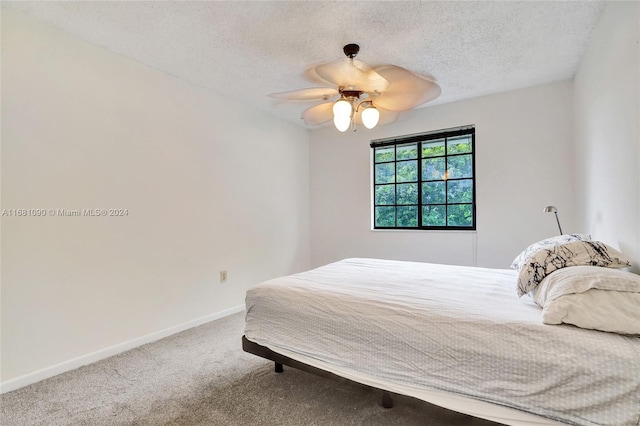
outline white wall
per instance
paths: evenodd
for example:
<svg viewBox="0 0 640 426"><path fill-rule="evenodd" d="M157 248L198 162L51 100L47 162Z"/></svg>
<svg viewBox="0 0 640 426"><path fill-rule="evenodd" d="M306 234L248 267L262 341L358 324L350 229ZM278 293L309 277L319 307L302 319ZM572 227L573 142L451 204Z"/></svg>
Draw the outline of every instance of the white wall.
<svg viewBox="0 0 640 426"><path fill-rule="evenodd" d="M341 134L331 127L311 131L311 218L312 264L317 265L347 257L375 257L491 267L508 268L514 257L530 243L558 233L556 222L552 214L541 212L546 205L556 205L565 234L580 231L574 220L574 201L572 139L573 128L572 105L572 81L550 84L415 110L413 119L369 131L363 128L353 133ZM476 125L477 232L425 231L371 231L370 140L436 130L469 124Z"/></svg>
<svg viewBox="0 0 640 426"><path fill-rule="evenodd" d="M575 78L575 132L577 163L576 179L579 207L578 211L581 227L594 237L620 249L631 258L634 264L633 270L640 273L640 108L639 25L639 2L608 2L594 31L578 72Z"/></svg>
<svg viewBox="0 0 640 426"><path fill-rule="evenodd" d="M2 217L2 243L1 380L6 384L44 369L33 377L39 378L61 370L55 365L127 342L243 306L246 287L268 278L309 268L309 207L308 132L300 128L87 43L11 11L2 10L2 209L63 209L128 208L127 217ZM218 272L228 269L228 283L218 284Z"/></svg>

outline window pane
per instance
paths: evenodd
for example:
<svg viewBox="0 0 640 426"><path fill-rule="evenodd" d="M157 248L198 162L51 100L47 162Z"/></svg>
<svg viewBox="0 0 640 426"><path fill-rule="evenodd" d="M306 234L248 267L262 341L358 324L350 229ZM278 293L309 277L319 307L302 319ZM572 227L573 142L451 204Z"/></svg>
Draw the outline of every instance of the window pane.
<svg viewBox="0 0 640 426"><path fill-rule="evenodd" d="M397 204L418 204L418 183L411 183L409 184L397 184Z"/></svg>
<svg viewBox="0 0 640 426"><path fill-rule="evenodd" d="M448 178L472 178L472 154L467 155L459 155L447 157Z"/></svg>
<svg viewBox="0 0 640 426"><path fill-rule="evenodd" d="M395 207L375 207L375 226L382 227L395 227Z"/></svg>
<svg viewBox="0 0 640 426"><path fill-rule="evenodd" d="M443 204L446 202L445 193L445 181L440 181L438 182L427 182L423 183L422 188L422 200L423 204Z"/></svg>
<svg viewBox="0 0 640 426"><path fill-rule="evenodd" d="M453 154L472 153L472 139L470 135L465 135L463 136L453 137L448 139L447 144L447 154Z"/></svg>
<svg viewBox="0 0 640 426"><path fill-rule="evenodd" d="M395 204L395 185L376 185L375 190L375 205L391 205Z"/></svg>
<svg viewBox="0 0 640 426"><path fill-rule="evenodd" d="M446 226L446 220L445 216L446 206L424 206L422 209L422 216L423 226Z"/></svg>
<svg viewBox="0 0 640 426"><path fill-rule="evenodd" d="M416 159L418 155L417 150L417 143L411 143L413 144L397 145L397 160Z"/></svg>
<svg viewBox="0 0 640 426"><path fill-rule="evenodd" d="M422 147L422 158L426 157L443 156L445 153L445 139L437 139L432 141L427 142L423 142Z"/></svg>
<svg viewBox="0 0 640 426"><path fill-rule="evenodd" d="M418 180L417 175L417 160L411 160L407 161L401 161L397 162L397 182L414 182Z"/></svg>
<svg viewBox="0 0 640 426"><path fill-rule="evenodd" d="M471 179L467 179L463 180L449 181L448 184L448 190L447 203L469 203L473 201L473 187Z"/></svg>
<svg viewBox="0 0 640 426"><path fill-rule="evenodd" d="M401 207L397 207L398 224L396 225L399 227L417 227L418 225L417 206L405 206Z"/></svg>
<svg viewBox="0 0 640 426"><path fill-rule="evenodd" d="M445 172L445 158L434 158L432 159L426 159L422 160L422 176L423 180L441 180Z"/></svg>
<svg viewBox="0 0 640 426"><path fill-rule="evenodd" d="M448 226L472 226L472 204L462 204L460 205L452 205L448 206L447 219L448 217Z"/></svg>
<svg viewBox="0 0 640 426"><path fill-rule="evenodd" d="M382 164L375 164L375 184L389 183L393 183L395 176L395 163L386 163Z"/></svg>
<svg viewBox="0 0 640 426"><path fill-rule="evenodd" d="M377 163L382 162L393 161L395 158L395 151L393 146L389 147L385 147L375 148L375 162Z"/></svg>

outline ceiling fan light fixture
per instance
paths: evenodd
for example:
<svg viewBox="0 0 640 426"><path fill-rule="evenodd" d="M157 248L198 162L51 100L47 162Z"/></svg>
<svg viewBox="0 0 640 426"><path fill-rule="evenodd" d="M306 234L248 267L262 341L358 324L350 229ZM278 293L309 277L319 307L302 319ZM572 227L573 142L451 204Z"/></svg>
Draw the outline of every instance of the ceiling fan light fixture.
<svg viewBox="0 0 640 426"><path fill-rule="evenodd" d="M347 60L341 59L317 65L305 71L307 77L325 86L271 94L269 96L280 99L296 100L321 100L326 101L303 110L302 117L307 125L321 125L333 120L337 129L344 133L349 127L355 132L358 123L369 129L394 122L400 112L411 110L439 96L443 92L433 76L417 74L398 66L389 64L372 67L356 59L360 48L356 43L344 45L343 50ZM334 96L339 98L336 102Z"/></svg>
<svg viewBox="0 0 640 426"><path fill-rule="evenodd" d="M376 107L371 102L370 106L366 107L361 114L362 123L367 129L371 129L375 127L378 123L380 117L380 113Z"/></svg>

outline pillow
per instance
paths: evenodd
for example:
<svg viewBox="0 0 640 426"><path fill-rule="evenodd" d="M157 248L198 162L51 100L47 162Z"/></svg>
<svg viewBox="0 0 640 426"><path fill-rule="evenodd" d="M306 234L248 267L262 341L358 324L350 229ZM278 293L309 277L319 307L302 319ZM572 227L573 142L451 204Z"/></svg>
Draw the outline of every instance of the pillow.
<svg viewBox="0 0 640 426"><path fill-rule="evenodd" d="M542 280L534 295L534 301L543 308L542 322L548 324L571 324L579 327L623 334L640 334L640 275L624 271L594 266L574 266L555 271Z"/></svg>
<svg viewBox="0 0 640 426"><path fill-rule="evenodd" d="M521 296L531 291L548 275L555 270L570 266L588 265L612 268L618 268L631 266L630 261L615 249L599 241L573 241L546 248L541 248L532 252L524 259L519 272L517 284L517 294Z"/></svg>
<svg viewBox="0 0 640 426"><path fill-rule="evenodd" d="M562 235L548 238L532 244L529 246L517 256L511 264L511 268L518 270L520 269L525 259L532 253L542 248L551 248L567 242L578 241L587 241L591 239L590 236L581 234L564 234Z"/></svg>

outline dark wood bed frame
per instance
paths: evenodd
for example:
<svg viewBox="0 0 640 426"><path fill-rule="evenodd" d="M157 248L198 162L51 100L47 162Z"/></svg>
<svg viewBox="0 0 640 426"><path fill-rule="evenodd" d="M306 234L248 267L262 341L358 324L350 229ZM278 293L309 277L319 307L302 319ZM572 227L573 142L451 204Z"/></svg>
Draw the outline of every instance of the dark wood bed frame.
<svg viewBox="0 0 640 426"><path fill-rule="evenodd" d="M328 371L315 367L309 365L277 353L266 347L253 342L242 336L242 347L244 351L275 362L275 367L274 372L281 373L284 371L283 366L285 365L326 378L345 383L355 383L361 386L376 389L382 391L382 400L381 405L385 408L392 408L393 402L390 392L386 390L365 385L337 375Z"/></svg>

